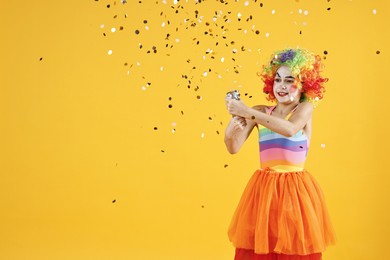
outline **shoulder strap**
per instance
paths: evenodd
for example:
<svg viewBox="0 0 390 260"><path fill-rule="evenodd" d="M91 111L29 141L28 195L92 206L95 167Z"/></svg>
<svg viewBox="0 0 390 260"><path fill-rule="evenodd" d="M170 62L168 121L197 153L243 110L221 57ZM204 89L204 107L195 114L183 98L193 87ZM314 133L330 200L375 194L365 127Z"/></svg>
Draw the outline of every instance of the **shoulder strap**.
<svg viewBox="0 0 390 260"><path fill-rule="evenodd" d="M286 119L288 120L295 111L297 109L298 105L296 105L291 112L287 115Z"/></svg>

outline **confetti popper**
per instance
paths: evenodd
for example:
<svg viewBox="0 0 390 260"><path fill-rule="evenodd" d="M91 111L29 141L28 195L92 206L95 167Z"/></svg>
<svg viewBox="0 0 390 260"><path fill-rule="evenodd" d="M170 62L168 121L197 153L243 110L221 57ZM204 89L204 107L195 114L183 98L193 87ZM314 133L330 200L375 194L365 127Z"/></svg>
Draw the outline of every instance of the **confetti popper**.
<svg viewBox="0 0 390 260"><path fill-rule="evenodd" d="M240 94L238 90L235 90L227 92L226 97L226 98L231 99L240 100ZM241 123L240 123L235 120L232 121L240 127L240 129L244 129L244 128Z"/></svg>

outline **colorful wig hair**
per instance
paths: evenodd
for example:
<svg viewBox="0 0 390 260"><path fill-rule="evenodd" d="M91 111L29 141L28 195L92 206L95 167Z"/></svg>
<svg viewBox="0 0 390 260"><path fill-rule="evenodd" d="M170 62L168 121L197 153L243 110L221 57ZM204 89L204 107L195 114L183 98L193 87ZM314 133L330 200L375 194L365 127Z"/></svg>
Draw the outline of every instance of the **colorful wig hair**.
<svg viewBox="0 0 390 260"><path fill-rule="evenodd" d="M300 102L304 101L308 101L316 105L323 97L325 91L324 84L329 79L321 77L320 73L322 69L321 57L319 55L315 55L310 51L302 49L285 49L287 50L277 51L274 53L268 66L263 66L263 71L260 75L264 83L263 91L267 96L267 100L272 101L276 101L273 90L274 80L278 69L282 66L288 66L292 74L297 79L297 87L301 90L303 90Z"/></svg>

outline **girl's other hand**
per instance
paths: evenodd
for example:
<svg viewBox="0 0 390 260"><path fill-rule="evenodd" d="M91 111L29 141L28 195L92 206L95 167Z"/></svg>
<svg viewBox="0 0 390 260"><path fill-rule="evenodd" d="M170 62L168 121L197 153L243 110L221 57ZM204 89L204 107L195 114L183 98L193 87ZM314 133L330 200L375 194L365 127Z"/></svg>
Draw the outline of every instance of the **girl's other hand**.
<svg viewBox="0 0 390 260"><path fill-rule="evenodd" d="M246 119L242 117L238 116L233 116L233 119L232 119L235 125L234 128L236 130L243 130L247 124Z"/></svg>

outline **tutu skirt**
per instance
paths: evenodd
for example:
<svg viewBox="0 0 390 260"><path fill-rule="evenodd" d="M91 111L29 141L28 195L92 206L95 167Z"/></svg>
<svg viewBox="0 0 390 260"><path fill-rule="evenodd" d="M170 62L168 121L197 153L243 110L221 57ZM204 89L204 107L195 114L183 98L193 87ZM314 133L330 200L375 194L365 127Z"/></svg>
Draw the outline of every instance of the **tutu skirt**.
<svg viewBox="0 0 390 260"><path fill-rule="evenodd" d="M253 259L265 260L276 259L321 259L321 254L327 246L335 243L335 236L325 204L323 193L315 179L305 170L294 172L277 172L270 169L261 169L254 173L246 187L232 219L228 232L229 239L236 248L236 260ZM290 258L279 258L283 255L290 255Z"/></svg>

